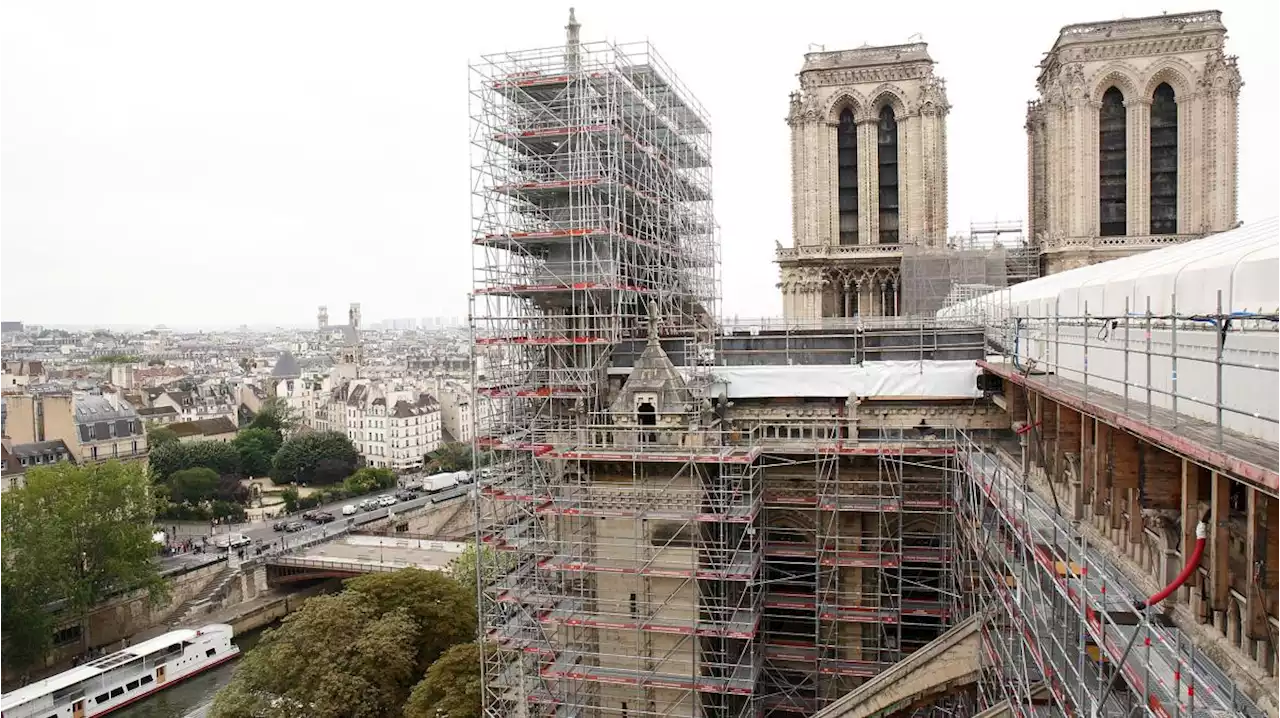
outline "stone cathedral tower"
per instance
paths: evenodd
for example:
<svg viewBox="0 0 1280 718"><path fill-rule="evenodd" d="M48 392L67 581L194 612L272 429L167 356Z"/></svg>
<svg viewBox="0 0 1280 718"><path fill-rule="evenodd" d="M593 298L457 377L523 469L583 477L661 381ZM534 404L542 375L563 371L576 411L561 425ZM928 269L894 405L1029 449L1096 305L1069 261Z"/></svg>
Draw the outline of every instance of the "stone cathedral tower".
<svg viewBox="0 0 1280 718"><path fill-rule="evenodd" d="M1065 26L1042 62L1037 83L1039 97L1027 107L1030 236L1041 244L1043 271L1053 273L1231 229L1237 222L1237 108L1241 80L1234 57L1224 54L1226 31L1218 11L1205 11Z"/></svg>
<svg viewBox="0 0 1280 718"><path fill-rule="evenodd" d="M791 126L793 247L777 249L786 318L799 320L897 315L901 306L900 269L904 247L944 245L947 226L946 116L949 110L943 79L934 75L934 63L923 43L806 54L800 77L800 90L792 94L787 123Z"/></svg>

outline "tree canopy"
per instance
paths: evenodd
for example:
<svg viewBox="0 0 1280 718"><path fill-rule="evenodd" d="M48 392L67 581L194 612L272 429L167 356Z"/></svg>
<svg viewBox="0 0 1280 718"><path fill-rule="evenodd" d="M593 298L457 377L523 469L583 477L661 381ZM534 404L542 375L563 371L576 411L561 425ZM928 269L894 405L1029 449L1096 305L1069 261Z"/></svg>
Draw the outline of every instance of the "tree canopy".
<svg viewBox="0 0 1280 718"><path fill-rule="evenodd" d="M175 472L169 476L167 482L169 487L171 500L178 503L188 503L193 504L212 499L218 490L219 474L211 469L199 467Z"/></svg>
<svg viewBox="0 0 1280 718"><path fill-rule="evenodd" d="M63 612L82 621L90 609L117 591L147 590L153 600L162 600L168 591L155 560L157 548L151 537L154 511L149 482L140 464L111 461L104 464L81 466L67 462L29 469L25 486L4 493L0 510L4 539L0 545L3 597L4 662L15 670L23 672L41 660L50 647L52 620L49 604L63 600Z"/></svg>
<svg viewBox="0 0 1280 718"><path fill-rule="evenodd" d="M157 426L153 428L149 427L146 434L149 447L152 451L165 444L178 442L179 438L173 430L164 426Z"/></svg>
<svg viewBox="0 0 1280 718"><path fill-rule="evenodd" d="M248 428L259 429L266 429L273 432L282 441L298 424L296 413L284 400L277 396L266 401L250 423Z"/></svg>
<svg viewBox="0 0 1280 718"><path fill-rule="evenodd" d="M391 573L367 574L345 581L346 592L358 594L364 602L376 608L379 612L406 611L418 627L417 667L422 672L446 650L454 644L471 640L475 637L477 622L473 588L469 590L442 573L415 568L408 568Z"/></svg>
<svg viewBox="0 0 1280 718"><path fill-rule="evenodd" d="M210 713L211 718L291 718L300 714L322 718L382 718L399 712L408 694L410 683L420 673L415 661L419 627L404 609L385 611L351 591L336 594L310 597L299 611L287 617L279 628L266 631L258 645L242 659L230 683L216 695Z"/></svg>
<svg viewBox="0 0 1280 718"><path fill-rule="evenodd" d="M250 426L240 431L232 442L240 456L242 470L247 476L262 477L269 475L275 455L282 443L279 433L269 428Z"/></svg>
<svg viewBox="0 0 1280 718"><path fill-rule="evenodd" d="M476 592L477 570L484 577L485 585L489 585L512 570L516 563L516 555L510 552L499 551L487 545L478 547L473 542L448 565L447 569L451 578L472 592Z"/></svg>
<svg viewBox="0 0 1280 718"><path fill-rule="evenodd" d="M165 444L151 451L149 461L151 474L156 481L166 481L171 474L186 469L203 467L210 469L221 475L240 475L242 471L240 453L231 443L215 441L197 441L186 443L177 442Z"/></svg>
<svg viewBox="0 0 1280 718"><path fill-rule="evenodd" d="M349 496L357 496L370 493L379 490L394 488L397 484L396 475L390 469L365 467L358 470L343 481L343 489Z"/></svg>
<svg viewBox="0 0 1280 718"><path fill-rule="evenodd" d="M455 645L449 649L431 665L423 679L414 687L404 710L404 718L480 718L482 708L480 660L480 645L474 642Z"/></svg>
<svg viewBox="0 0 1280 718"><path fill-rule="evenodd" d="M331 431L300 434L287 439L276 454L273 462L272 477L277 483L299 482L330 483L341 481L355 471L360 456L349 439L343 434Z"/></svg>
<svg viewBox="0 0 1280 718"><path fill-rule="evenodd" d="M473 457L471 445L461 442L443 443L439 448L427 455L426 472L432 474L469 470L473 468Z"/></svg>

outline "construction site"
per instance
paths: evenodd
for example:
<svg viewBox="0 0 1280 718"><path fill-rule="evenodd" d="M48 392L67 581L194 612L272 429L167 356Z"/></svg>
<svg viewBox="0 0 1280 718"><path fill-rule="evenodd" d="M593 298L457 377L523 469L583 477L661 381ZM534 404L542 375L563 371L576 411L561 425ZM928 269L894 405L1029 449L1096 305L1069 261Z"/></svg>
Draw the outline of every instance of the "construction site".
<svg viewBox="0 0 1280 718"><path fill-rule="evenodd" d="M1035 246L903 249L896 315L864 319L849 310L838 321L724 322L719 315L719 240L712 207L710 123L705 110L649 44L583 43L571 14L565 46L486 56L471 66L474 244L472 317L474 384L490 423L476 433L476 450L493 457L479 483L475 539L487 547L477 589L484 641L483 700L486 716L951 716L1275 716L1277 708L1277 367L1276 221L1039 279ZM1011 226L973 230L999 240Z"/></svg>

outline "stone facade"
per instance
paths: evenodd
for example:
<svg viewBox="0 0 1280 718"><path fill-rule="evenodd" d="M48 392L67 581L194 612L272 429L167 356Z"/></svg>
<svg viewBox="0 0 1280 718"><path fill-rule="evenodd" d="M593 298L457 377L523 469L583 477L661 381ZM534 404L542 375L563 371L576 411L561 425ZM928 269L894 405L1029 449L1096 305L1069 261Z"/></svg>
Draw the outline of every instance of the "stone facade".
<svg viewBox="0 0 1280 718"><path fill-rule="evenodd" d="M1237 107L1241 80L1235 58L1224 53L1226 30L1217 11L1211 11L1066 26L1043 61L1037 83L1039 98L1029 103L1027 117L1030 235L1041 243L1044 272L1053 273L1231 229L1237 222ZM1114 139L1103 146L1105 103L1117 103ZM1170 207L1163 222L1153 200L1153 178ZM1118 186L1109 201L1104 173ZM1152 139L1169 144L1173 151L1159 152ZM1161 91L1166 101L1164 115L1159 112ZM1153 134L1153 123L1170 128ZM1177 110L1168 112L1168 98Z"/></svg>
<svg viewBox="0 0 1280 718"><path fill-rule="evenodd" d="M777 249L786 318L799 320L899 314L902 246L941 246L946 236L947 210L946 116L949 110L944 81L935 75L925 43L808 53L800 74L801 90L792 94L787 122L791 128L793 247Z"/></svg>

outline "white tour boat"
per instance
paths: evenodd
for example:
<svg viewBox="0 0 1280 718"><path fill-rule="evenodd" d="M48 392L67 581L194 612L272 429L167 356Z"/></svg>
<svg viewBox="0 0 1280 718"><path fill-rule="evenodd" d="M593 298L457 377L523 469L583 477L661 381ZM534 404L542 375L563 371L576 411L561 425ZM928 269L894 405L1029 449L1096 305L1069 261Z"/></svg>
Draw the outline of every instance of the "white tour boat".
<svg viewBox="0 0 1280 718"><path fill-rule="evenodd" d="M233 628L226 624L211 624L198 629L176 630L100 658L49 678L0 696L0 718L84 718L103 715L141 700L167 687L237 657L240 651L232 641Z"/></svg>

